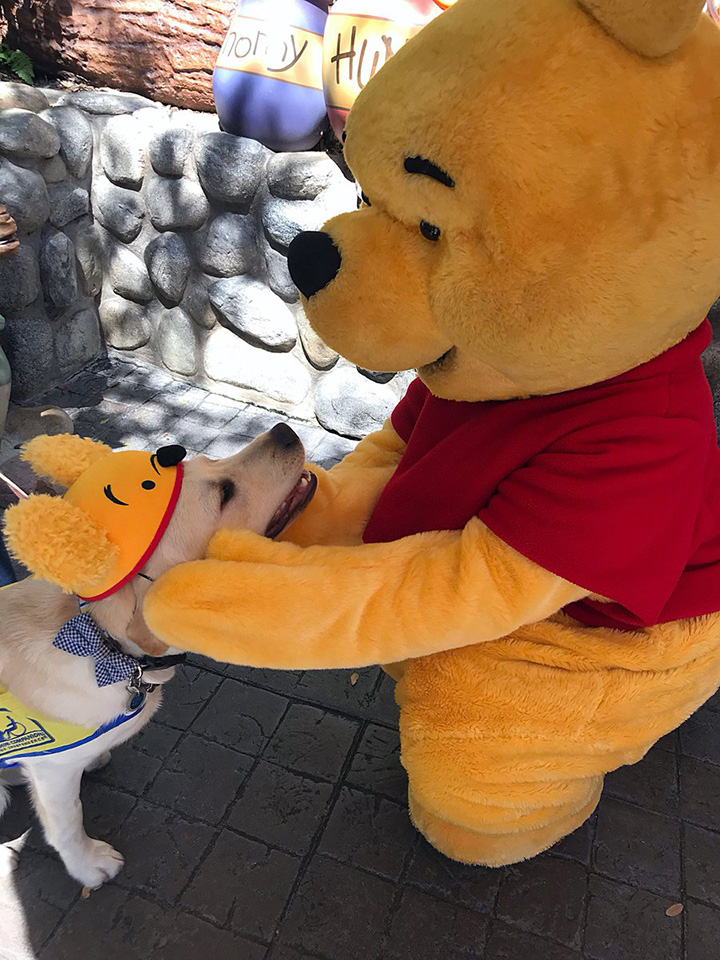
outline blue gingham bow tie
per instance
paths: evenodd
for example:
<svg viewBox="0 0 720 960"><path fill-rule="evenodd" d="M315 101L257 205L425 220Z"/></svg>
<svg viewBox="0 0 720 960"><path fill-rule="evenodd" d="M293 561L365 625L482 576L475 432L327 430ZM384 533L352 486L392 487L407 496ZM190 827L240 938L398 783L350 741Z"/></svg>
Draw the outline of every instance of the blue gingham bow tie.
<svg viewBox="0 0 720 960"><path fill-rule="evenodd" d="M116 649L109 641L106 634L101 630L89 614L81 613L64 624L53 642L53 647L76 656L93 658L95 665L95 676L98 687L102 687L122 681L127 681L138 670L138 662L132 657Z"/></svg>

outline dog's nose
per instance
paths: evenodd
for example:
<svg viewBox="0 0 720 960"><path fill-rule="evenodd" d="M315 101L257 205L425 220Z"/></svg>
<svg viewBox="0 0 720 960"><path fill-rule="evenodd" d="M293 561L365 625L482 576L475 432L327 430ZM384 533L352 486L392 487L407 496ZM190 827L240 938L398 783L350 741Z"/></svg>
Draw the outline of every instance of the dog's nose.
<svg viewBox="0 0 720 960"><path fill-rule="evenodd" d="M300 443L300 440L296 433L285 423L279 423L270 429L270 435L274 441L282 447L287 448Z"/></svg>
<svg viewBox="0 0 720 960"><path fill-rule="evenodd" d="M340 252L330 235L324 232L308 232L299 233L291 243L288 250L288 266L291 278L302 294L308 299L328 285L337 275L341 267L342 259Z"/></svg>

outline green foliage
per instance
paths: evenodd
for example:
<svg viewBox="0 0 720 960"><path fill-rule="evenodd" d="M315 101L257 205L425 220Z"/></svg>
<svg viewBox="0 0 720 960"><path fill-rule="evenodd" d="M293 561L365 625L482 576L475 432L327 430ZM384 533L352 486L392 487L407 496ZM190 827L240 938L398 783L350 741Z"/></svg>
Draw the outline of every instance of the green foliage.
<svg viewBox="0 0 720 960"><path fill-rule="evenodd" d="M32 63L27 54L20 50L10 48L4 43L0 45L0 66L5 66L20 79L28 84L32 84L34 77L34 71Z"/></svg>

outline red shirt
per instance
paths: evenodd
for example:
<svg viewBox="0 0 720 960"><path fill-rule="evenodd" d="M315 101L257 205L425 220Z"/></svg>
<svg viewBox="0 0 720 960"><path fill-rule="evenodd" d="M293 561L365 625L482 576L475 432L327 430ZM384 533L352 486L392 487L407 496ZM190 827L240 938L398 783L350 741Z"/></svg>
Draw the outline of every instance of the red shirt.
<svg viewBox="0 0 720 960"><path fill-rule="evenodd" d="M720 462L710 389L699 357L712 337L707 320L678 346L625 374L591 386L554 395L506 401L462 402L437 399L416 379L391 416L394 427L407 446L399 466L381 496L364 534L364 542L386 542L423 531L461 529L476 515L507 544L547 570L614 602L580 601L566 611L583 624L629 629L720 611Z"/></svg>

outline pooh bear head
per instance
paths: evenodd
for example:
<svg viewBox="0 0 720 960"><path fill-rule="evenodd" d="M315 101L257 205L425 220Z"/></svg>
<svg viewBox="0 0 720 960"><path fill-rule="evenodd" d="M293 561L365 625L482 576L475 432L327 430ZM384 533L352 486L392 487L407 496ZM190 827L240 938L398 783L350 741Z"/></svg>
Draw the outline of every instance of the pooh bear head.
<svg viewBox="0 0 720 960"><path fill-rule="evenodd" d="M361 210L332 219L321 233L301 234L291 245L289 264L312 326L328 344L358 366L383 372L414 368L434 395L459 400L503 399L565 391L616 376L672 347L702 322L720 286L720 30L702 10L702 0L460 0L397 53L361 93L348 119L345 153L365 198Z"/></svg>

